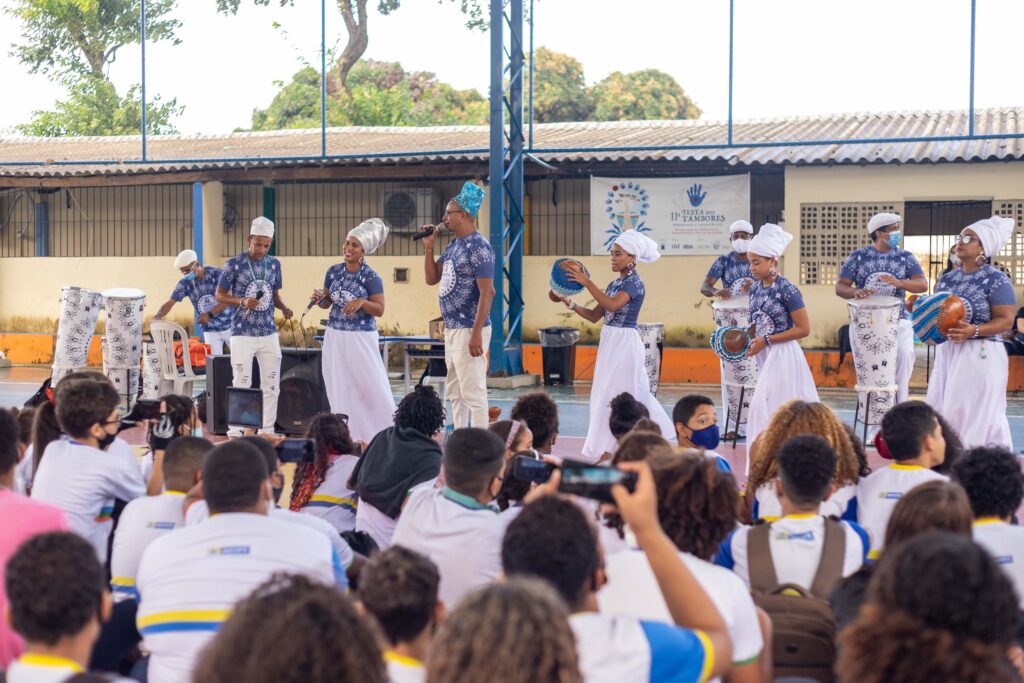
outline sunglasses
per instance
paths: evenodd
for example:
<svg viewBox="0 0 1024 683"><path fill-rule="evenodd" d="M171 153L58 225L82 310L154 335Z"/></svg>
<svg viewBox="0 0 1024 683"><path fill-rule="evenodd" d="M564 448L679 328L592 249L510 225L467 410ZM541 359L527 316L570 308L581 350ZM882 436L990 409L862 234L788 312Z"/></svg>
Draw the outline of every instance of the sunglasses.
<svg viewBox="0 0 1024 683"><path fill-rule="evenodd" d="M978 240L979 238L976 236L963 234L956 237L955 243L965 244L969 244Z"/></svg>

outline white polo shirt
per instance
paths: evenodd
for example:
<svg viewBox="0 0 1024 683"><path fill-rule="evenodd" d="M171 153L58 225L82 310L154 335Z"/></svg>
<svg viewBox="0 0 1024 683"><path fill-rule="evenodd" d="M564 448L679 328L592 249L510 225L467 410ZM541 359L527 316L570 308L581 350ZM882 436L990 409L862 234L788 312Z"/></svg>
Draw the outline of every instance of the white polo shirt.
<svg viewBox="0 0 1024 683"><path fill-rule="evenodd" d="M989 517L976 520L973 527L973 539L991 554L1010 579L1016 591L1021 610L1024 610L1024 528L1009 524L997 518Z"/></svg>
<svg viewBox="0 0 1024 683"><path fill-rule="evenodd" d="M810 590L821 559L824 537L825 518L819 514L786 515L772 524L769 545L779 584L791 583ZM731 533L716 560L717 564L734 571L749 587L750 583L748 550L748 537L751 527L741 526ZM858 570L866 561L870 545L867 533L855 522L841 521L845 528L845 552L841 576L846 577Z"/></svg>
<svg viewBox="0 0 1024 683"><path fill-rule="evenodd" d="M136 597L135 578L143 552L151 542L171 531L184 526L183 504L185 492L171 491L160 495L138 498L127 505L122 512L114 536L111 563L111 587L115 601Z"/></svg>
<svg viewBox="0 0 1024 683"><path fill-rule="evenodd" d="M883 548L886 528L896 504L902 496L913 488L926 482L947 480L945 476L920 466L894 463L873 472L859 482L856 495L857 501L857 522L868 531L872 540L871 555L875 559Z"/></svg>
<svg viewBox="0 0 1024 683"><path fill-rule="evenodd" d="M493 508L483 505L471 497L446 487L442 489L426 489L415 492L410 496L400 517L393 539L393 545L400 545L426 555L437 565L440 575L439 598L449 610L455 609L460 601L467 593L496 579L502 573L501 546L506 523Z"/></svg>
<svg viewBox="0 0 1024 683"><path fill-rule="evenodd" d="M365 500L361 500L356 510L355 530L367 533L377 544L381 552L392 545L394 533L400 518L393 519ZM417 484L407 493L406 504L414 492L427 489L433 489L437 482L436 478Z"/></svg>
<svg viewBox="0 0 1024 683"><path fill-rule="evenodd" d="M714 653L710 641L703 632L657 622L641 621L631 617L611 616L593 612L571 614L569 621L576 638L580 670L586 683L616 683L649 681L661 683L696 683L708 680L714 661Z"/></svg>
<svg viewBox="0 0 1024 683"><path fill-rule="evenodd" d="M302 574L328 585L335 584L334 554L329 542L322 534L264 515L249 513L224 513L212 517L201 524L176 530L153 541L143 554L136 581L140 601L136 623L143 638L143 647L151 653L148 669L149 683L188 683L198 653L214 635L236 604L277 572Z"/></svg>
<svg viewBox="0 0 1024 683"><path fill-rule="evenodd" d="M389 683L426 683L426 671L423 663L415 659L397 654L391 651L385 651L383 656L387 667Z"/></svg>
<svg viewBox="0 0 1024 683"><path fill-rule="evenodd" d="M687 553L680 552L679 557L715 605L725 621L733 647L733 662L735 666L742 666L756 660L764 645L755 606L747 587L735 573ZM605 566L608 582L597 594L601 614L618 615L671 624L673 620L645 554L638 549L629 549L605 557Z"/></svg>
<svg viewBox="0 0 1024 683"><path fill-rule="evenodd" d="M47 446L33 482L32 497L43 502L47 502L64 510L71 529L94 545L101 563L106 561L108 539L112 529L112 515L115 499L131 501L146 494L146 488L136 461L127 461L122 453L106 452L72 440L56 440Z"/></svg>
<svg viewBox="0 0 1024 683"><path fill-rule="evenodd" d="M25 653L11 663L6 672L6 683L64 683L73 676L83 672L82 667L75 662L61 657L30 653ZM111 683L131 683L131 679L116 677L110 677Z"/></svg>
<svg viewBox="0 0 1024 683"><path fill-rule="evenodd" d="M849 484L834 491L830 497L821 503L820 511L822 515L846 519L856 519L856 484ZM752 513L753 520L777 521L782 515L782 507L773 482L761 486L756 493Z"/></svg>
<svg viewBox="0 0 1024 683"><path fill-rule="evenodd" d="M358 494L347 486L352 472L359 459L353 455L341 455L331 462L325 474L324 480L314 491L308 503L300 511L316 516L330 523L339 533L355 529L358 500Z"/></svg>

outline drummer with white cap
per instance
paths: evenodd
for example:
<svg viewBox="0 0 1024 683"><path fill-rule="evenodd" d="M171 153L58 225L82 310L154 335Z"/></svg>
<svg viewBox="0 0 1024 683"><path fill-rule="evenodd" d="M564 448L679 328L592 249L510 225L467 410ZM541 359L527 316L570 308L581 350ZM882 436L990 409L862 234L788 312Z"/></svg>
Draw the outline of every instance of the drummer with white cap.
<svg viewBox="0 0 1024 683"><path fill-rule="evenodd" d="M966 227L957 238L956 253L963 266L943 275L936 286L936 292L949 292L962 299L966 312L965 319L948 333L948 342L938 345L927 393L927 402L941 414L958 433L966 448L995 445L1013 449L1007 417L1007 399L1008 358L1000 336L1012 327L1016 306L1015 292L1008 276L991 264L991 259L1002 250L1013 235L1014 220L993 215Z"/></svg>
<svg viewBox="0 0 1024 683"><path fill-rule="evenodd" d="M216 299L216 289L223 270L212 266L202 266L195 251L187 248L179 253L174 262L174 266L183 276L176 285L170 297L160 308L155 316L155 320L162 320L177 303L188 297L195 308L195 323L203 327L203 342L211 346L211 354L218 355L223 353L224 343L230 339L234 309L225 303L218 303Z"/></svg>
<svg viewBox="0 0 1024 683"><path fill-rule="evenodd" d="M737 220L730 225L730 238L733 251L717 257L708 272L700 290L704 296L725 299L735 296L745 294L753 282L748 260L747 251L754 232L752 224L745 220ZM722 281L723 288L718 290L713 287L718 280Z"/></svg>
<svg viewBox="0 0 1024 683"><path fill-rule="evenodd" d="M274 318L274 308L280 309L286 321L292 318L294 312L285 305L280 296L283 281L280 261L268 254L274 235L274 223L261 215L252 221L247 251L228 260L219 281L216 295L217 301L237 308L233 321L230 345L234 387L251 387L253 358L258 361L263 399L263 424L260 433L274 433L280 384L281 351L278 332ZM242 432L231 430L228 436L240 436Z"/></svg>
<svg viewBox="0 0 1024 683"><path fill-rule="evenodd" d="M921 267L912 253L899 247L901 217L894 213L878 213L869 220L868 229L872 244L852 251L841 268L835 290L837 295L845 299L860 299L872 296L892 296L903 300L906 293L919 294L927 292L928 282ZM915 364L914 335L908 312L904 309L899 323L896 363L897 402L906 401L909 391L909 383Z"/></svg>

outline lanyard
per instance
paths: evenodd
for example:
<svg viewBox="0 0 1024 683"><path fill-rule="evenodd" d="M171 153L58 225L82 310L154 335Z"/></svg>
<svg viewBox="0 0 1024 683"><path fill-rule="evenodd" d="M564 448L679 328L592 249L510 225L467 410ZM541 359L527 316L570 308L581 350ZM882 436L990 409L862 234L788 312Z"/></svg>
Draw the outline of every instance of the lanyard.
<svg viewBox="0 0 1024 683"><path fill-rule="evenodd" d="M253 282L257 282L257 279L262 280L266 280L266 269L262 262L262 258L261 261L260 277L258 278L253 268L252 263L252 259L246 253L246 260L251 277Z"/></svg>

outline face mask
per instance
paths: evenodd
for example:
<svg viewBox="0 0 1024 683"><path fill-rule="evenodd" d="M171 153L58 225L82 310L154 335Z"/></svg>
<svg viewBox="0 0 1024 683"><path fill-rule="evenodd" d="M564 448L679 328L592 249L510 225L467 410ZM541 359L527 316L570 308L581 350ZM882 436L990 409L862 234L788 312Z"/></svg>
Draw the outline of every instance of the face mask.
<svg viewBox="0 0 1024 683"><path fill-rule="evenodd" d="M193 281L196 279L197 275L195 271L193 271L184 276L183 280L188 281Z"/></svg>
<svg viewBox="0 0 1024 683"><path fill-rule="evenodd" d="M951 263L954 268L960 265L961 262L958 256L954 253L950 253L949 258Z"/></svg>
<svg viewBox="0 0 1024 683"><path fill-rule="evenodd" d="M748 250L749 242L751 240L733 239L731 244L735 252L739 254L746 254Z"/></svg>
<svg viewBox="0 0 1024 683"><path fill-rule="evenodd" d="M895 231L890 233L888 238L887 243L891 248L895 249L899 247L901 231Z"/></svg>
<svg viewBox="0 0 1024 683"><path fill-rule="evenodd" d="M108 447L112 444L116 437L116 435L108 433L104 429L104 436L98 440L98 448L101 450L106 451Z"/></svg>
<svg viewBox="0 0 1024 683"><path fill-rule="evenodd" d="M708 450L712 450L718 446L720 442L720 434L719 427L716 423L702 429L692 431L690 441L697 446Z"/></svg>
<svg viewBox="0 0 1024 683"><path fill-rule="evenodd" d="M203 430L202 426L195 426L192 431L192 437L203 438L204 436Z"/></svg>

